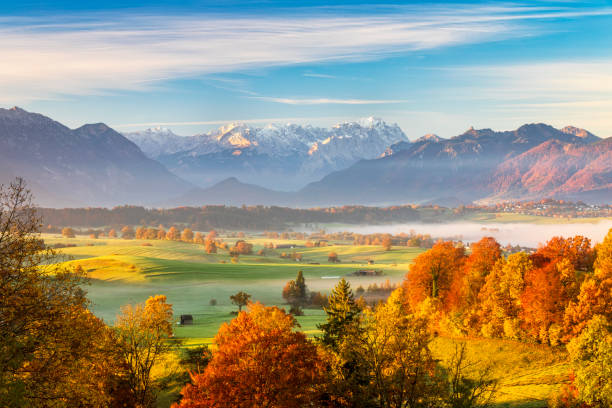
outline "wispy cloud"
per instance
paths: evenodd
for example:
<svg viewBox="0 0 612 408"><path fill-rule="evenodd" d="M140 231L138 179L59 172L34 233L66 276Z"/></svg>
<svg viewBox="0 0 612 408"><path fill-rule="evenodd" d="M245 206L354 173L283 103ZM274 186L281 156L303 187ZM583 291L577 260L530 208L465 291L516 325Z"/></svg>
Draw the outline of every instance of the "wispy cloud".
<svg viewBox="0 0 612 408"><path fill-rule="evenodd" d="M0 48L3 54L0 69L0 102L13 102L67 95L95 94L115 90L138 90L149 89L164 80L268 67L318 62L371 60L398 53L495 40L538 33L538 20L612 14L609 9L582 11L546 8L455 6L428 9L398 8L393 13L373 16L305 13L300 16L257 16L227 17L210 15L169 16L115 15L107 14L91 15L84 18L56 16L52 18L3 18L0 22Z"/></svg>
<svg viewBox="0 0 612 408"><path fill-rule="evenodd" d="M285 98L259 96L250 98L264 101L284 104L293 105L323 105L327 104L348 105L364 105L387 104L394 104L407 102L404 100L389 100L359 99L342 99L320 98L307 99Z"/></svg>

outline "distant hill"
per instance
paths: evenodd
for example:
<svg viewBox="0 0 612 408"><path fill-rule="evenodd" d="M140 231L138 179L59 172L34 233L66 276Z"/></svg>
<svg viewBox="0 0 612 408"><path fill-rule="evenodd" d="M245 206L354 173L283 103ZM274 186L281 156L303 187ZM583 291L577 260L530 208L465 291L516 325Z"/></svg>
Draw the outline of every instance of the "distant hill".
<svg viewBox="0 0 612 408"><path fill-rule="evenodd" d="M214 205L221 205L240 206L244 204L249 205L294 205L296 197L294 193L276 191L255 185L243 183L234 177L231 177L205 189L196 188L176 198L159 203L163 207L189 206Z"/></svg>
<svg viewBox="0 0 612 408"><path fill-rule="evenodd" d="M390 125L377 118L367 118L360 121L340 123L328 129L292 124L281 125L272 124L259 128L239 123L229 124L209 133L185 137L177 136L167 129L158 128L137 132L124 133L126 137L135 142L149 157L159 161L176 174L201 187L207 187L229 177L236 177L245 182L274 189L297 190L310 182L318 180L330 172L343 169L362 159L378 158L391 144L409 140L397 125Z"/></svg>
<svg viewBox="0 0 612 408"><path fill-rule="evenodd" d="M67 206L134 204L146 204L183 193L192 188L188 183L171 173L159 163L146 157L134 143L102 123L85 125L73 130L45 116L16 108L0 110L0 182L7 183L17 175L25 178L39 205L54 207Z"/></svg>

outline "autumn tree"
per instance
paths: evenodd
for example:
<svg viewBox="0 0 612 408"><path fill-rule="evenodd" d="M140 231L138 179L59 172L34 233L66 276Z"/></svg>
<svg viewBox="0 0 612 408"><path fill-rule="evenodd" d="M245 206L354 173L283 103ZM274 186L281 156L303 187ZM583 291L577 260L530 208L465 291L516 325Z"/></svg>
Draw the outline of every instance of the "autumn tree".
<svg viewBox="0 0 612 408"><path fill-rule="evenodd" d="M62 229L62 236L66 237L67 238L75 238L75 233L73 229L69 227L66 227Z"/></svg>
<svg viewBox="0 0 612 408"><path fill-rule="evenodd" d="M248 311L240 312L237 317L230 322L222 325L215 339L217 350L203 372L192 376L192 383L185 386L181 392L183 399L174 408L219 407L242 407L297 408L309 406L318 406L319 388L323 380L323 365L317 353L315 345L310 342L303 333L294 331L296 323L292 316L275 307L266 307L260 304L251 304Z"/></svg>
<svg viewBox="0 0 612 408"><path fill-rule="evenodd" d="M111 238L115 238L117 237L117 233L116 233L115 229L110 229L108 233L108 237Z"/></svg>
<svg viewBox="0 0 612 408"><path fill-rule="evenodd" d="M381 244L385 251L390 251L392 247L392 238L389 236L384 237Z"/></svg>
<svg viewBox="0 0 612 408"><path fill-rule="evenodd" d="M206 239L210 240L214 240L216 239L218 235L216 231L214 230L210 230L206 237Z"/></svg>
<svg viewBox="0 0 612 408"><path fill-rule="evenodd" d="M193 242L197 244L205 244L205 241L203 236L200 232L196 232L194 237Z"/></svg>
<svg viewBox="0 0 612 408"><path fill-rule="evenodd" d="M461 292L461 300L465 307L469 307L477 302L479 293L487 277L497 262L502 256L501 248L498 242L492 237L485 237L470 246L471 252L465 263L465 274L462 281L457 280L456 284L462 285Z"/></svg>
<svg viewBox="0 0 612 408"><path fill-rule="evenodd" d="M111 384L116 373L121 371L114 363L112 339L103 322L87 311L88 303L82 288L82 276L57 264L59 255L44 245L38 234L41 223L31 196L22 179L17 179L8 186L0 186L0 407L37 407L106 406L111 399Z"/></svg>
<svg viewBox="0 0 612 408"><path fill-rule="evenodd" d="M461 273L465 259L465 251L463 246L456 246L454 242L450 241L439 241L429 250L419 255L412 264L404 282L404 288L406 289L411 306L415 311L418 304L428 297L439 300L443 304L448 304L452 283L455 278L456 274Z"/></svg>
<svg viewBox="0 0 612 408"><path fill-rule="evenodd" d="M127 366L129 387L139 407L149 407L154 405L156 400L156 386L152 377L152 370L172 347L169 341L173 334L172 325L172 305L167 303L165 295L157 295L148 298L145 304L129 305L122 307L121 314L116 318L115 326L120 344L122 356Z"/></svg>
<svg viewBox="0 0 612 408"><path fill-rule="evenodd" d="M339 263L340 261L336 252L330 252L328 255L328 262L333 263Z"/></svg>
<svg viewBox="0 0 612 408"><path fill-rule="evenodd" d="M169 229L166 233L165 239L168 240L176 241L180 240L180 233L176 227L173 226L169 228Z"/></svg>
<svg viewBox="0 0 612 408"><path fill-rule="evenodd" d="M576 270L588 271L593 269L593 262L595 257L595 253L588 238L579 235L572 238L554 237L547 242L545 246L538 248L537 255L541 256L550 262L555 263L561 260L569 260Z"/></svg>
<svg viewBox="0 0 612 408"><path fill-rule="evenodd" d="M141 226L135 229L135 238L138 239L146 239L146 228L145 228Z"/></svg>
<svg viewBox="0 0 612 408"><path fill-rule="evenodd" d="M135 233L134 229L130 226L124 226L121 230L121 238L124 239L132 239L135 237Z"/></svg>
<svg viewBox="0 0 612 408"><path fill-rule="evenodd" d="M570 338L579 334L594 316L600 315L607 319L608 323L612 321L612 228L608 233L603 242L596 246L596 252L597 256L594 265L595 270L594 274L587 277L580 286L580 290L576 300L572 301L565 310L564 321L565 331Z"/></svg>
<svg viewBox="0 0 612 408"><path fill-rule="evenodd" d="M217 253L217 246L214 240L205 239L205 249L208 254L212 254Z"/></svg>
<svg viewBox="0 0 612 408"><path fill-rule="evenodd" d="M612 406L612 325L605 317L598 315L589 321L582 333L571 341L567 347L571 359L575 367L575 383L578 389L578 398L589 407L603 408Z"/></svg>
<svg viewBox="0 0 612 408"><path fill-rule="evenodd" d="M184 228L181 234L181 240L185 242L193 242L194 235L192 230L189 228Z"/></svg>
<svg viewBox="0 0 612 408"><path fill-rule="evenodd" d="M232 248L230 248L230 254L231 256L238 255L245 255L252 254L253 246L253 245L243 240L238 240Z"/></svg>
<svg viewBox="0 0 612 408"><path fill-rule="evenodd" d="M521 299L525 286L525 275L535 267L529 257L524 251L510 255L507 259L502 258L498 260L490 274L486 277L484 285L479 294L479 302L471 321L465 322L468 328L479 329L480 333L486 337L505 337L517 339L522 337L519 318L519 314L521 310Z"/></svg>
<svg viewBox="0 0 612 408"><path fill-rule="evenodd" d="M250 301L251 295L246 293L247 292L240 291L239 292L235 294L230 296L230 298L231 302L239 308L239 312L242 311L242 307L247 305Z"/></svg>
<svg viewBox="0 0 612 408"><path fill-rule="evenodd" d="M321 330L323 335L319 339L322 344L334 350L338 347L339 343L351 330L351 328L358 324L358 320L360 311L356 303L349 283L343 277L332 291L328 298L328 304L324 309L327 315L327 319L325 323L319 324L317 327Z"/></svg>

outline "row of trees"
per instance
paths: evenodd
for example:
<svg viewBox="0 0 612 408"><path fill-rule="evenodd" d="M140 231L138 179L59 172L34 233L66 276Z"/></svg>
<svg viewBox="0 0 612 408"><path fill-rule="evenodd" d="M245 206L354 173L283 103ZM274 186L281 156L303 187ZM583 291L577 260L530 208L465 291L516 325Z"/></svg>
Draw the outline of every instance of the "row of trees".
<svg viewBox="0 0 612 408"><path fill-rule="evenodd" d="M184 225L196 230L207 230L223 228L237 230L286 230L297 224L312 226L319 223L382 224L386 223L416 221L421 218L418 210L409 205L387 207L347 206L328 208L301 209L282 207L251 206L231 207L220 205L209 205L200 207L181 207L170 209L151 209L138 206L121 206L110 209L98 208L39 209L45 225L74 225L98 228L110 225L137 225L156 226L160 224L167 225ZM445 210L439 209L439 213L444 215Z"/></svg>
<svg viewBox="0 0 612 408"><path fill-rule="evenodd" d="M413 310L426 300L434 304L440 316L439 322L440 330L456 333L516 339L527 339L553 345L567 342L580 333L594 315L601 314L608 319L612 318L612 301L609 294L612 289L612 273L607 260L612 249L612 231L599 246L592 248L588 239L580 236L569 238L555 237L532 254L520 252L503 257L498 243L492 238L485 238L471 246L471 255L466 254L463 246L449 241L436 243L432 249L418 256L411 268L403 285L407 294L407 302Z"/></svg>

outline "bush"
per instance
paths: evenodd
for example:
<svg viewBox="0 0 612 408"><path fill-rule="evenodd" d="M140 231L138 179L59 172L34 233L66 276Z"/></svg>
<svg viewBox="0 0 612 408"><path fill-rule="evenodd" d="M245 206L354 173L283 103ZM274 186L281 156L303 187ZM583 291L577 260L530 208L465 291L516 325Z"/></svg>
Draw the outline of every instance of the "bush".
<svg viewBox="0 0 612 408"><path fill-rule="evenodd" d="M217 300L213 298L213 299L210 300L209 303L210 306L216 306L217 304Z"/></svg>

